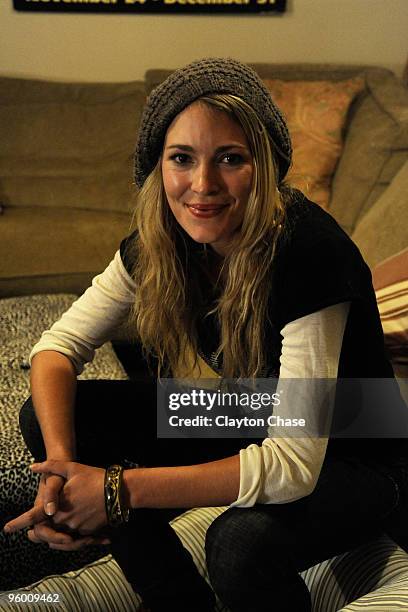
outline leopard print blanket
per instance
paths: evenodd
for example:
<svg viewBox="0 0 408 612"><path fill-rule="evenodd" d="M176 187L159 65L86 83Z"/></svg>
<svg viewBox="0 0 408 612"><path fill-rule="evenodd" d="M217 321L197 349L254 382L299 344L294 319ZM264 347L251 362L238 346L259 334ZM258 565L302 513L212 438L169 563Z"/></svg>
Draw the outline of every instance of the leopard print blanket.
<svg viewBox="0 0 408 612"><path fill-rule="evenodd" d="M32 347L45 329L49 328L74 301L77 296L68 294L38 295L0 299L0 336L2 348L0 358L0 528L9 520L29 508L34 498L37 487L38 477L32 474L28 467L33 459L26 447L19 430L18 415L20 407L29 394L29 367L28 357ZM28 584L50 573L59 573L80 567L89 562L106 554L104 547L87 548L85 552L71 553L50 550L47 545L33 545L23 532L7 536L1 531L0 536L0 591ZM109 343L97 350L94 361L86 367L81 377L85 379L98 378L123 379L128 378Z"/></svg>

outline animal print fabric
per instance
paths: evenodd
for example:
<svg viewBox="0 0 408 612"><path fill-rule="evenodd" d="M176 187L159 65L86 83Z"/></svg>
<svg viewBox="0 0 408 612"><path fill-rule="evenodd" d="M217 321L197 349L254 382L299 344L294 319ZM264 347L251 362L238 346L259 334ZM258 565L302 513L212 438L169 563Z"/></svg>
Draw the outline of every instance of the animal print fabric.
<svg viewBox="0 0 408 612"><path fill-rule="evenodd" d="M0 299L0 339L1 343L0 360L0 528L10 519L29 508L36 493L38 476L32 475L28 467L33 459L26 447L19 430L18 415L20 407L29 394L29 380L30 368L28 360L31 349L45 329L49 328L74 301L77 296L69 294L38 295ZM27 584L51 573L58 573L77 568L107 553L105 547L95 547L79 553L65 553L50 550L47 546L32 544L23 532L6 536L0 532L0 589L4 590ZM127 379L126 374L109 343L97 350L93 363L87 365L81 377L85 379L105 378L112 379Z"/></svg>

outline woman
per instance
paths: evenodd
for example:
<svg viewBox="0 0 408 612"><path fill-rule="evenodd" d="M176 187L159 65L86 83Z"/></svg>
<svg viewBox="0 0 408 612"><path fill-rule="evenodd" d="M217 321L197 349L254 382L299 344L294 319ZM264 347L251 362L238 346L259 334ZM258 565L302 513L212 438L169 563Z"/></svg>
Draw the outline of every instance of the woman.
<svg viewBox="0 0 408 612"><path fill-rule="evenodd" d="M7 525L8 532L29 526L28 537L56 549L71 550L95 543L111 543L111 550L132 585L152 611L168 609L204 611L213 610L215 597L167 522L173 515L193 506L231 505L207 530L206 551L211 587L230 611L311 610L310 595L298 573L316 563L351 548L383 531L385 520L400 508L400 445L383 440L328 439L331 411L339 409L311 385L303 396L289 385L282 409L312 416L316 423L327 423L318 435L280 435L271 426L265 439L156 439L155 385L108 381L76 382L76 374L128 315L147 354L157 359L159 376L247 378L278 377L282 381L293 379L323 380L364 377L393 377L384 353L382 334L369 272L355 246L329 215L283 182L291 161L291 144L285 120L257 75L248 67L231 59L204 59L175 72L151 94L143 116L136 151L136 181L141 189L136 214L136 232L123 241L113 261L32 350L32 396L21 412L22 432L35 459L46 462L32 468L43 475L34 507ZM349 409L361 409L353 395Z"/></svg>

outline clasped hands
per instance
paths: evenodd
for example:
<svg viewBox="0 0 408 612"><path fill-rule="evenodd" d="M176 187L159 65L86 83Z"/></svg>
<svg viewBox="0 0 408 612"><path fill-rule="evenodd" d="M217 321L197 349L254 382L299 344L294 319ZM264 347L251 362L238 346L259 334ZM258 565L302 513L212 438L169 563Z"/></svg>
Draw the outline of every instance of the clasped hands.
<svg viewBox="0 0 408 612"><path fill-rule="evenodd" d="M108 523L106 514L104 496L104 485L105 469L93 467L70 461L56 460L48 460L41 463L36 463L31 466L32 472L41 474L38 492L32 508L6 524L4 528L5 533L12 533L28 527L27 536L33 543L46 543L53 549L69 551L76 550L89 545L110 543L107 527Z"/></svg>

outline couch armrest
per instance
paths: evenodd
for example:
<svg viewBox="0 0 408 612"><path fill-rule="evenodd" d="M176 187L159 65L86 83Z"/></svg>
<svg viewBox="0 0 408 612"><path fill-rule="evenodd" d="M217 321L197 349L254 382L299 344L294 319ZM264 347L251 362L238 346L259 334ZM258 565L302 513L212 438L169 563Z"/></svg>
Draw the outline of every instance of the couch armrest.
<svg viewBox="0 0 408 612"><path fill-rule="evenodd" d="M359 248L368 265L372 268L383 260L400 251L408 246L408 226L406 222L406 212L408 208L408 162L407 160L387 188L372 207L359 222L351 236Z"/></svg>
<svg viewBox="0 0 408 612"><path fill-rule="evenodd" d="M350 235L365 214L372 208L408 158L408 88L390 71L374 68L365 72L366 91L358 97L350 109L343 151L333 179L332 188L332 196L329 206L329 211Z"/></svg>

